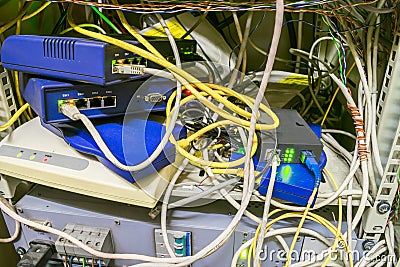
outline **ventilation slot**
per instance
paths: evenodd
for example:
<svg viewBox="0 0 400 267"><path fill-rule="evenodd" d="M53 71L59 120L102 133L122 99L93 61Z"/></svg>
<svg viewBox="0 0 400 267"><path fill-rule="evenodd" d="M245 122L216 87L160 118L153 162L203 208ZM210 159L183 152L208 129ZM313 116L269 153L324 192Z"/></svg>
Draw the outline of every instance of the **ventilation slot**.
<svg viewBox="0 0 400 267"><path fill-rule="evenodd" d="M74 48L75 44L76 41L51 38L45 38L43 42L43 49L44 57L60 59L69 60L74 60L75 58Z"/></svg>

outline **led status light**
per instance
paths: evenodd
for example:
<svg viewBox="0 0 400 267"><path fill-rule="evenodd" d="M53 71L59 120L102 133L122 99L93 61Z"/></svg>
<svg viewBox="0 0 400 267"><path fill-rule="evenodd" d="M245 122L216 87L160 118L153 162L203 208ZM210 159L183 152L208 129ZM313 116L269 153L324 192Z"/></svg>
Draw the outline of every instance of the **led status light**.
<svg viewBox="0 0 400 267"><path fill-rule="evenodd" d="M282 181L286 182L291 179L292 174L292 170L290 165L286 165L284 166L283 166L281 170L280 175L282 179Z"/></svg>
<svg viewBox="0 0 400 267"><path fill-rule="evenodd" d="M293 162L294 158L296 152L294 148L286 148L284 152L283 159L284 163L289 163Z"/></svg>
<svg viewBox="0 0 400 267"><path fill-rule="evenodd" d="M246 248L242 250L240 254L240 259L243 260L247 259L248 255L248 249Z"/></svg>

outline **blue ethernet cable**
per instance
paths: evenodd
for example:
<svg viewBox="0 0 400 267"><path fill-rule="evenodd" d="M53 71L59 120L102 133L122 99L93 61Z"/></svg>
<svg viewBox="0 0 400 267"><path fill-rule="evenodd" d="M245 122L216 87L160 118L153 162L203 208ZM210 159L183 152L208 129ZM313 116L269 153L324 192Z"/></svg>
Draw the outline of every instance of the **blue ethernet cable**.
<svg viewBox="0 0 400 267"><path fill-rule="evenodd" d="M322 178L318 163L315 158L314 154L310 151L302 151L301 154L300 159L303 164L305 164L308 169L314 174L315 178L315 183L314 187L317 188L319 187Z"/></svg>

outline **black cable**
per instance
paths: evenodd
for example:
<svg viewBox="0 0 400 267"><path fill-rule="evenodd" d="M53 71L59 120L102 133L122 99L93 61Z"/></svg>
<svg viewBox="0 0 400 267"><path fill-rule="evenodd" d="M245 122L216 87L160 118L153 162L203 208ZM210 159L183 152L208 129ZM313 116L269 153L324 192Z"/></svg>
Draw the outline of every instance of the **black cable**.
<svg viewBox="0 0 400 267"><path fill-rule="evenodd" d="M180 39L184 39L191 34L192 31L196 29L199 25L206 17L208 13L207 10L206 13L205 11L192 27L188 30L187 30L185 34L180 37Z"/></svg>
<svg viewBox="0 0 400 267"><path fill-rule="evenodd" d="M193 36L191 36L193 40L195 40L198 46L202 52L205 58L205 60L210 66L214 71L212 72L213 74L213 78L215 82L216 80L216 74L221 82L222 80L222 78L219 72L217 67L215 66L214 61L213 63L207 54L206 54L204 49L203 48L196 40ZM180 25L186 30L186 29L183 25L181 21L179 20L178 16L175 16L175 18Z"/></svg>
<svg viewBox="0 0 400 267"><path fill-rule="evenodd" d="M51 32L52 35L54 35L58 32L60 28L63 24L65 21L66 23L67 13L69 6L68 6L62 11L64 12L60 14L60 17L56 24L53 28Z"/></svg>
<svg viewBox="0 0 400 267"><path fill-rule="evenodd" d="M224 20L217 25L216 28L219 32L220 31L234 22L233 15L232 15L227 18L226 19L224 15ZM237 14L238 18L239 18L245 14L245 12L237 12ZM224 14L224 12L221 13Z"/></svg>
<svg viewBox="0 0 400 267"><path fill-rule="evenodd" d="M59 3L57 4L60 14L63 14L64 10L64 8L62 4L63 3Z"/></svg>
<svg viewBox="0 0 400 267"><path fill-rule="evenodd" d="M257 30L265 18L266 14L266 12L265 11L254 27L250 30L249 34L249 38L251 37L253 33ZM232 50L229 56L229 68L231 69L230 63L234 52L236 49L240 48L240 44L237 44ZM262 66L266 63L267 59L267 57L264 57L264 59L260 66L255 70L257 71L262 68ZM224 82L225 82L230 79L230 77L226 77Z"/></svg>
<svg viewBox="0 0 400 267"><path fill-rule="evenodd" d="M231 31L231 27L229 25L228 29L228 33L230 38L233 43L233 47L229 42L227 42L229 46L233 49L238 46L235 41L235 39L234 39ZM223 33L225 39L227 39L227 36L222 32L224 31L220 31L220 33ZM225 19L225 12L222 12L222 15Z"/></svg>
<svg viewBox="0 0 400 267"><path fill-rule="evenodd" d="M385 23L388 18L390 14L381 14L381 18L382 16L384 18L378 23L373 24L369 25L365 25L357 27L351 28L344 30L332 31L333 34L337 34L342 33L351 32L375 26L375 27L381 25ZM282 27L288 26L289 24L296 23L303 23L308 26L312 27L316 31L323 33L330 33L330 31L328 30L324 30L315 25L315 20L311 23L307 21L303 20L289 20L285 22Z"/></svg>
<svg viewBox="0 0 400 267"><path fill-rule="evenodd" d="M319 112L321 112L322 116L324 115L324 112L318 101L316 97L318 94L321 84L321 78L322 74L318 65L315 61L311 59L311 60L305 55L293 49L288 50L294 55L299 57L307 61L313 65L313 67L317 69L318 75L317 82L315 86L314 87L314 82L312 73L309 68L308 75L308 84L310 94L312 98L308 106L307 107L301 115L305 116L309 110L314 102L318 108ZM315 91L314 93L314 89L315 87Z"/></svg>
<svg viewBox="0 0 400 267"><path fill-rule="evenodd" d="M267 12L263 12L262 16L261 17L253 28L250 30L249 37L253 36L252 35L259 27L264 20Z"/></svg>
<svg viewBox="0 0 400 267"><path fill-rule="evenodd" d="M292 48L297 48L297 38L295 30L293 23L288 23L287 25L288 29L290 46ZM291 13L287 12L284 13L286 22L291 21L292 21L292 17ZM294 56L293 54L291 55L292 61L296 61L296 56ZM292 70L295 71L295 69Z"/></svg>

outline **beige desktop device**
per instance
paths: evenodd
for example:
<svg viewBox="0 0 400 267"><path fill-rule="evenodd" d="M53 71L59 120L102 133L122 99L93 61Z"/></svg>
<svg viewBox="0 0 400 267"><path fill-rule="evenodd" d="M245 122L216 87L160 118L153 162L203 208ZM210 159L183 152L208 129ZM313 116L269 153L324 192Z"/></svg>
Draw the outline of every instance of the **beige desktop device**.
<svg viewBox="0 0 400 267"><path fill-rule="evenodd" d="M178 169L172 164L134 184L127 181L104 166L94 157L80 153L68 145L60 138L41 126L39 118L35 118L19 127L0 142L0 191L7 197L12 197L18 184L29 182L98 198L145 207L154 207L163 193L170 179Z"/></svg>

